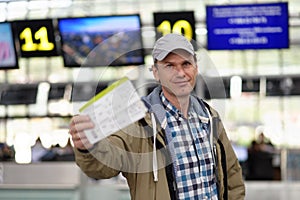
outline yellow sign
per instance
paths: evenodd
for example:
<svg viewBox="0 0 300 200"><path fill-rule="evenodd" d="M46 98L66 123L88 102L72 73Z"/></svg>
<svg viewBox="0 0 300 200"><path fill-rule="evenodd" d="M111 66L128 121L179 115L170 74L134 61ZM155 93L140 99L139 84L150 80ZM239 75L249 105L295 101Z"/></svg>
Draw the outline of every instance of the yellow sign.
<svg viewBox="0 0 300 200"><path fill-rule="evenodd" d="M53 50L55 45L48 40L47 28L44 26L34 33L34 39L41 42L37 43L34 43L31 29L28 27L23 30L19 35L20 39L25 40L25 42L21 47L22 51L49 51Z"/></svg>
<svg viewBox="0 0 300 200"><path fill-rule="evenodd" d="M154 13L154 26L157 27L156 30L158 34L157 37L158 38L161 36L171 33L176 33L184 35L189 41L195 40L195 24L194 13L191 11L188 11L184 12L160 12Z"/></svg>
<svg viewBox="0 0 300 200"><path fill-rule="evenodd" d="M184 34L185 37L189 40L191 40L193 36L193 30L191 25L188 21L184 20L179 20L174 23L173 27L171 27L171 25L170 21L166 20L164 20L156 29L164 35L165 35L169 33L175 33Z"/></svg>

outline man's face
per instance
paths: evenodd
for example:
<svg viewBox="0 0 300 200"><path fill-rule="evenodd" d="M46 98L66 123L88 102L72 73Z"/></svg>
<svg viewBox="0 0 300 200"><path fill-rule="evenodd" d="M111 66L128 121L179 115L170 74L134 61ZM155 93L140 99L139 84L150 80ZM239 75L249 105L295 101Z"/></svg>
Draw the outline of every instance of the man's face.
<svg viewBox="0 0 300 200"><path fill-rule="evenodd" d="M176 51L169 53L165 59L161 61L157 61L156 65L153 68L153 73L156 80L161 82L160 83L165 96L170 100L176 97L176 99L189 96L195 85L196 81L196 77L198 72L198 68L193 56L187 52L183 50L176 50Z"/></svg>

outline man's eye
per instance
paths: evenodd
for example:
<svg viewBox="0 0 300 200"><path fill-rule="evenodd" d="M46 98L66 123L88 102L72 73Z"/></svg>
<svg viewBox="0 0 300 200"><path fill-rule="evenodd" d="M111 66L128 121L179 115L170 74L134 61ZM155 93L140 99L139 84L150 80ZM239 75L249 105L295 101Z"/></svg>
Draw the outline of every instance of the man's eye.
<svg viewBox="0 0 300 200"><path fill-rule="evenodd" d="M165 64L165 68L170 68L174 67L170 64L166 65Z"/></svg>
<svg viewBox="0 0 300 200"><path fill-rule="evenodd" d="M191 63L187 62L183 64L183 67L190 67L191 65Z"/></svg>

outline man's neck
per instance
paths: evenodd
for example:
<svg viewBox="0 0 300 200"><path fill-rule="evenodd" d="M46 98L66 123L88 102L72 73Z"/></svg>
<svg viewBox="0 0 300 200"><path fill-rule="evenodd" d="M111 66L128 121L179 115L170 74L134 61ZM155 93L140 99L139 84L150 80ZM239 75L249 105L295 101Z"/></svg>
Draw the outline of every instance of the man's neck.
<svg viewBox="0 0 300 200"><path fill-rule="evenodd" d="M189 102L190 98L189 96L179 97L171 95L166 95L164 92L164 95L170 103L174 106L179 110L181 111L185 118L187 118L187 115L189 106Z"/></svg>

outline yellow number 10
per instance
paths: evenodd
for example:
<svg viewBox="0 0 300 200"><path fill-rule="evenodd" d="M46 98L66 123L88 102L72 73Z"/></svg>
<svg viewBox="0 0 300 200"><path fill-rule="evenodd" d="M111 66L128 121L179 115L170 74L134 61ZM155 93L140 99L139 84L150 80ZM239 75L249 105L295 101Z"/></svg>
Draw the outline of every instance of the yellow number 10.
<svg viewBox="0 0 300 200"><path fill-rule="evenodd" d="M41 40L39 44L34 43L32 39L32 32L30 28L25 28L20 34L20 39L24 39L25 41L25 43L21 46L22 51L49 51L54 49L54 44L49 42L48 39L47 31L46 27L42 27L34 34L34 38L37 40Z"/></svg>
<svg viewBox="0 0 300 200"><path fill-rule="evenodd" d="M164 20L156 29L164 35L165 35L172 32L182 34L182 29L184 32L184 36L189 40L191 40L193 36L193 32L192 27L188 21L184 20L179 20L174 23L173 27L172 29L171 24L168 20Z"/></svg>

